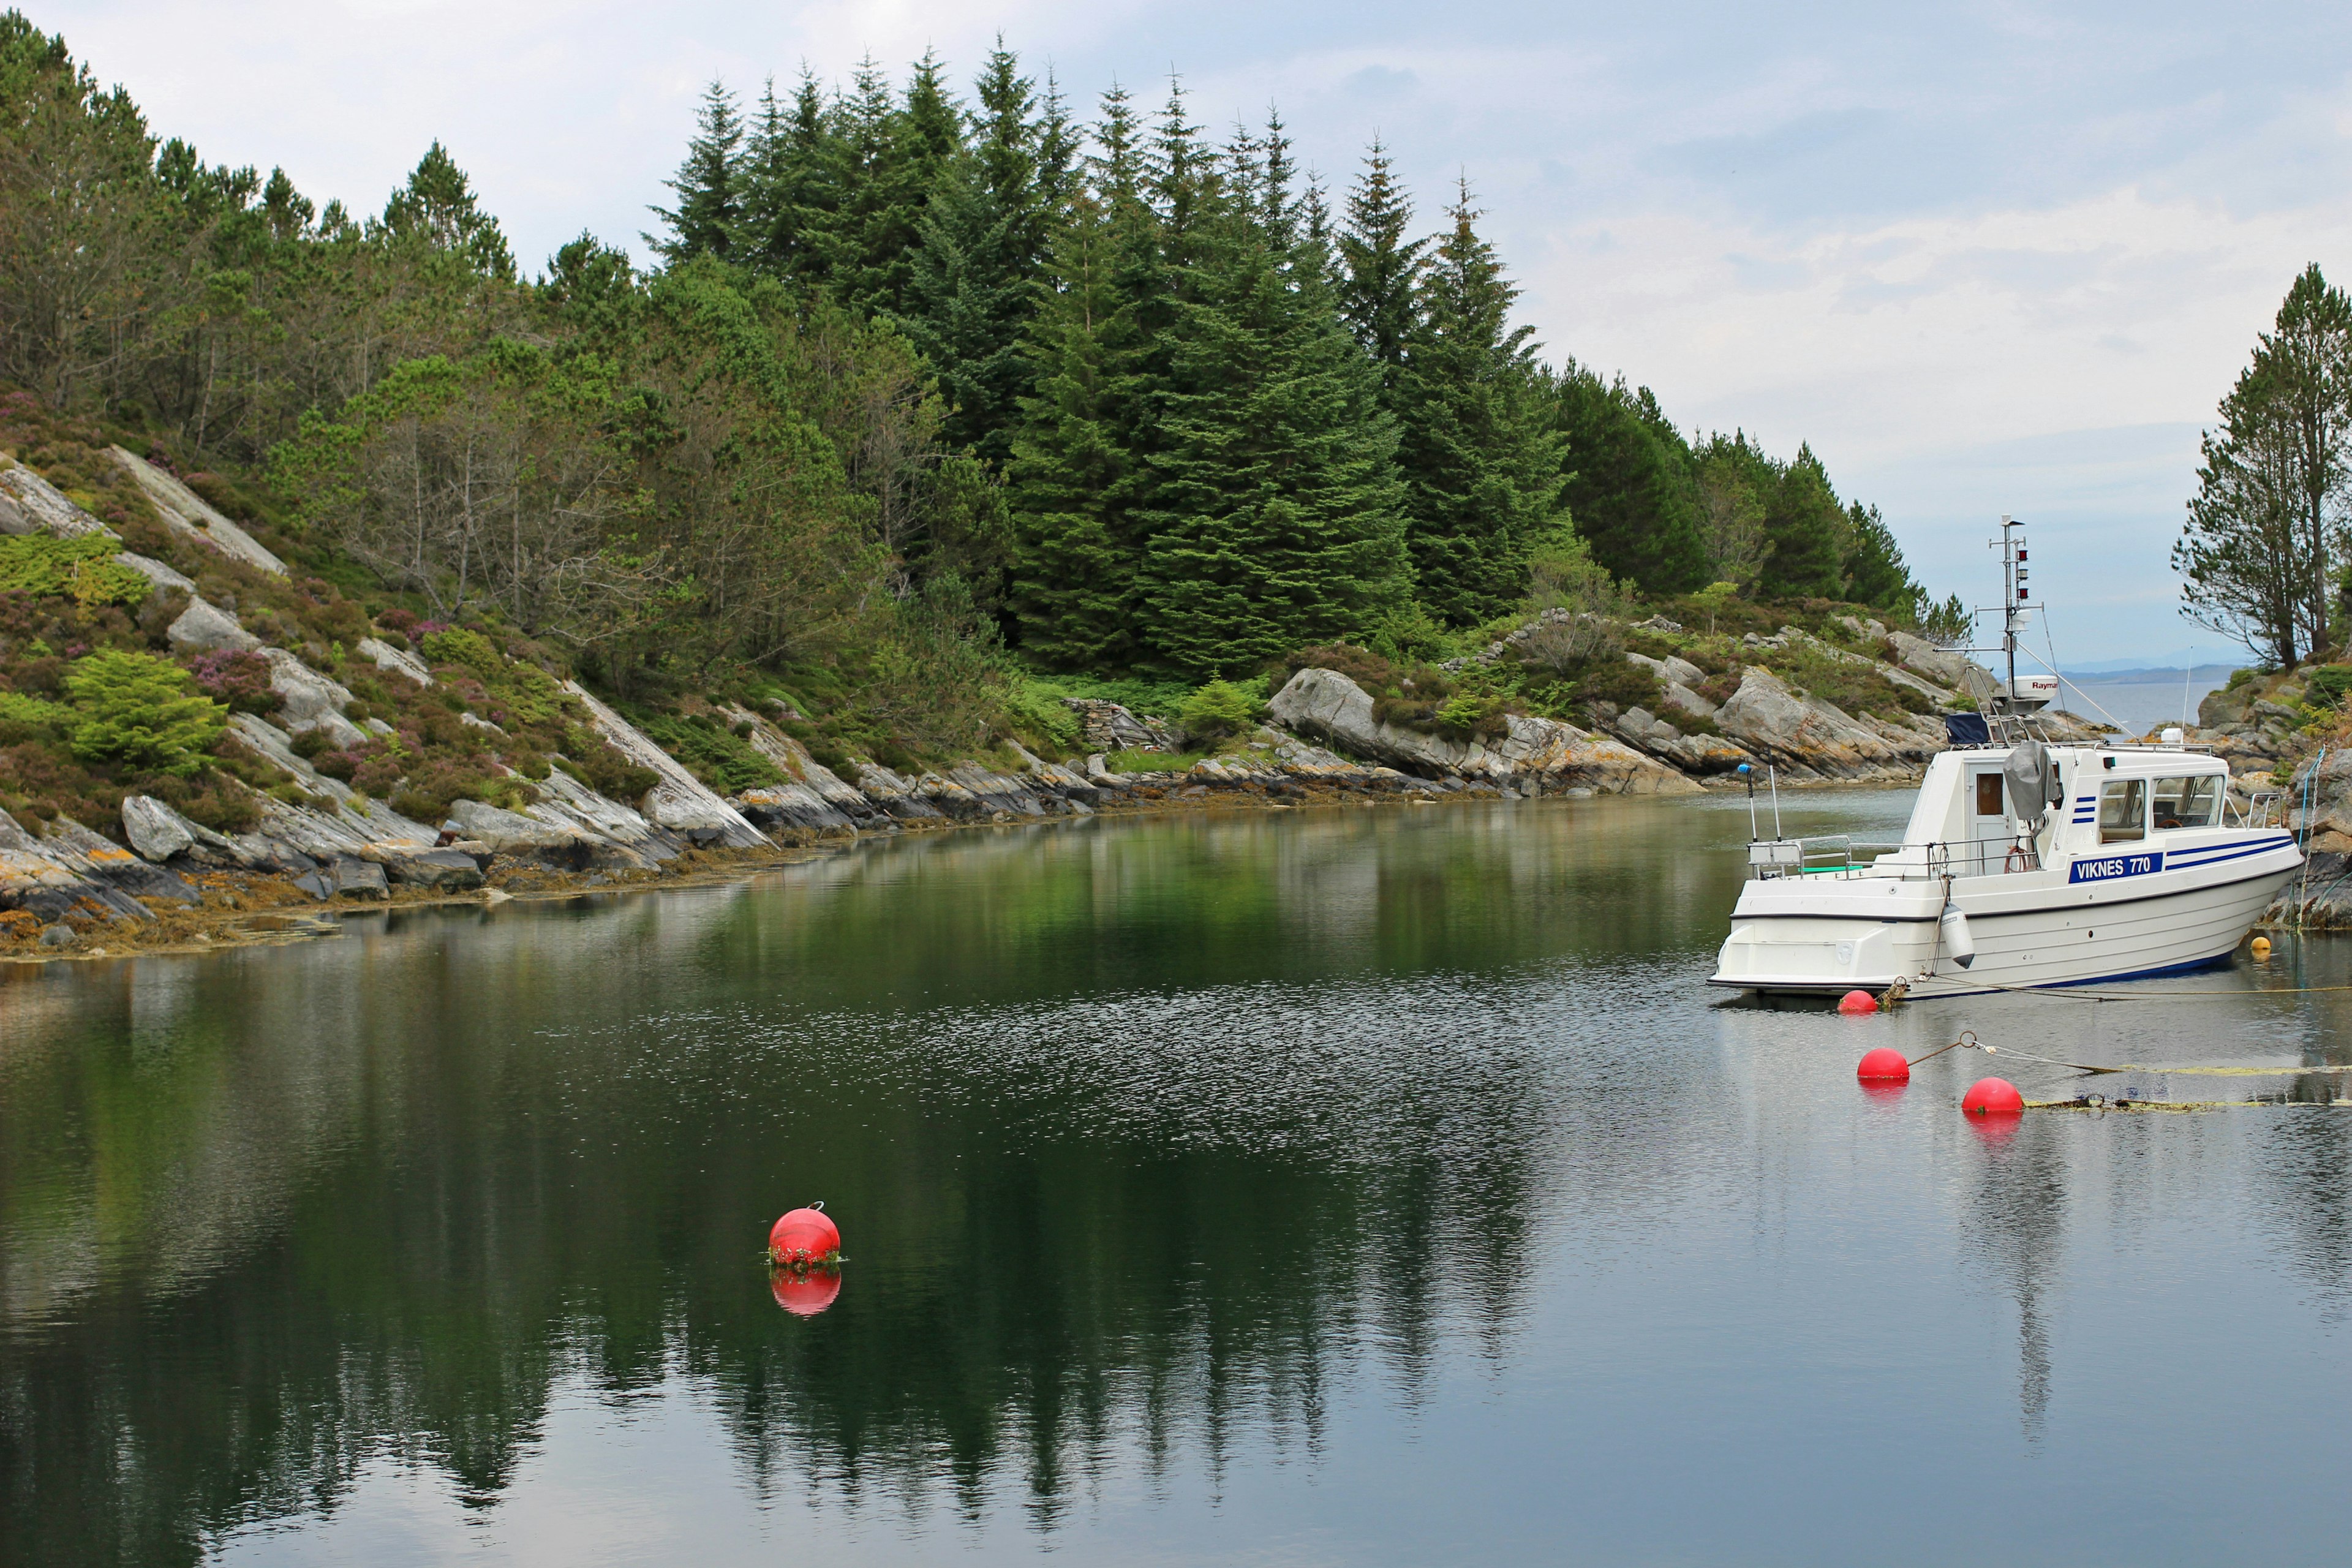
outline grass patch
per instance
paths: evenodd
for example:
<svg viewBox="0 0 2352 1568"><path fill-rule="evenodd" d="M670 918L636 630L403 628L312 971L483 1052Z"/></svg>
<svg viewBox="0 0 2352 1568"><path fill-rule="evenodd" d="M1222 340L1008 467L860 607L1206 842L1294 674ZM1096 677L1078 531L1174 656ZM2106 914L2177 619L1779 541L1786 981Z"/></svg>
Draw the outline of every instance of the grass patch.
<svg viewBox="0 0 2352 1568"><path fill-rule="evenodd" d="M1146 773L1187 772L1195 764L1212 755L1210 752L1188 752L1171 753L1129 750L1123 750L1105 754L1105 766L1110 772L1123 774Z"/></svg>

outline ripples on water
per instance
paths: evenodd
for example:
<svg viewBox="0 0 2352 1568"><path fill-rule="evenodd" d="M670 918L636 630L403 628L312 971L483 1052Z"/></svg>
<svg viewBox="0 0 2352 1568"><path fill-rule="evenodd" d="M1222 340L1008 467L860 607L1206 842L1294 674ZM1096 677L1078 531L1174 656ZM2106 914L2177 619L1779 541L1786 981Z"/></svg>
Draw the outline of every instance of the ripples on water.
<svg viewBox="0 0 2352 1568"><path fill-rule="evenodd" d="M1940 1058L1899 1096L1862 1094L1851 1063L1873 1043L1922 1055L1964 1026L2026 1051L2147 1063L2338 1061L2334 996L2254 996L2259 986L2344 983L2343 948L2315 939L2272 965L2160 985L2234 993L2145 1005L2032 996L1921 1005L1883 1019L1724 1005L1701 984L1738 884L1745 805L1712 800L1356 810L950 835L868 847L746 887L358 921L332 943L8 973L0 1014L0 1560L32 1562L762 1561L814 1546L843 1561L988 1557L1271 1561L2301 1561L2320 1553L2329 1482L2352 1273L2352 1119L2309 1106L2179 1117L2032 1118L2004 1141L1952 1110L1983 1058ZM819 1195L844 1224L850 1259L837 1302L814 1319L778 1311L756 1252L776 1211ZM1791 805L1790 831L1898 826L1899 797L1846 795ZM2243 1082L2148 1075L2145 1090L2200 1099Z"/></svg>

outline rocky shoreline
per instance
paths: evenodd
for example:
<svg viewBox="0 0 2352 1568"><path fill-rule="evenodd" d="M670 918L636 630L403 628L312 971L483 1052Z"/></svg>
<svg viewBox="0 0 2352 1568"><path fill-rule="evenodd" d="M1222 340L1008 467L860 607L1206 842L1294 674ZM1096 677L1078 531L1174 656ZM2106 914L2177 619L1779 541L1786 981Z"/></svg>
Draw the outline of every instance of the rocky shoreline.
<svg viewBox="0 0 2352 1568"><path fill-rule="evenodd" d="M627 719L578 684L511 665L652 785L629 801L602 795L560 755L530 778L502 767L490 801L456 797L440 821L417 821L310 762L394 733L335 676L362 670L503 737L465 681L448 685L414 652L370 634L352 647L272 647L228 598L210 603L184 572L126 551L113 557L153 584L146 610L181 657L234 656L260 661L275 700L269 717L236 712L233 736L261 769L237 833L206 828L153 795L131 795L103 833L65 813L26 825L0 812L0 956L37 959L222 938L260 911L360 908L656 884L730 874L863 836L1222 805L1276 807L1326 802L1685 795L1735 784L1740 764L1773 769L1784 785L1908 783L1946 743L1940 714L1975 707L1990 679L1964 658L1874 622L1842 617L1857 652L1792 626L1744 638L1728 661L1667 621L1622 628L1553 609L1485 650L1479 662L1513 658L1553 631L1598 630L1710 658L1715 676L1676 654L1622 654L1654 678L1657 710L1591 703L1591 727L1509 711L1463 732L1388 722L1373 695L1339 669L1299 668L1270 700L1265 723L1180 771L1151 766L1179 741L1166 722L1099 700L1071 700L1085 753L1054 762L1007 742L992 754L908 775L864 756L826 767L789 730L796 715L714 701L709 718L772 764L781 780L724 797ZM112 453L178 539L280 580L286 564L173 477L119 447ZM26 467L0 467L13 531L113 539L112 531ZM1906 703L1900 719L1849 712L1774 672L1769 661L1787 668L1860 671L1872 689ZM2051 724L2096 733L2060 714Z"/></svg>
<svg viewBox="0 0 2352 1568"><path fill-rule="evenodd" d="M16 905L0 915L0 962L33 963L150 953L199 952L333 934L342 915L682 888L730 882L900 832L1044 823L1207 809L1285 810L1306 806L1506 798L1492 785L1415 780L1386 770L1364 770L1369 778L1306 779L1228 766L1203 779L1190 772L1118 775L1096 792L1093 803L1042 791L988 788L991 780L922 780L868 802L876 819L846 829L782 828L759 847L686 847L653 864L635 865L614 848L538 834L421 850L376 842L297 871L285 863L242 862L191 834L194 847L153 862L125 852L78 826L34 839L0 813L0 879ZM473 873L450 875L452 859L466 861ZM156 803L135 797L151 818Z"/></svg>

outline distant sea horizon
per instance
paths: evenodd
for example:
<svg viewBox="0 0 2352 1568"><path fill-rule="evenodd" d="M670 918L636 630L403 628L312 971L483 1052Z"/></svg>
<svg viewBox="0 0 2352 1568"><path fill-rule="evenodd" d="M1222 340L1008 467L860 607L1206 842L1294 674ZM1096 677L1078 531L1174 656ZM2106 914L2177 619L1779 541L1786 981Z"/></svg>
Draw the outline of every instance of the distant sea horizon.
<svg viewBox="0 0 2352 1568"><path fill-rule="evenodd" d="M2101 665L2077 665L2061 673L2064 687L2059 706L2085 718L2109 721L2137 736L2168 723L2195 724L2198 707L2207 694L2224 686L2240 664L2218 662L2182 666L2134 666L2126 661L2101 661ZM2101 668L2121 662L2124 668Z"/></svg>

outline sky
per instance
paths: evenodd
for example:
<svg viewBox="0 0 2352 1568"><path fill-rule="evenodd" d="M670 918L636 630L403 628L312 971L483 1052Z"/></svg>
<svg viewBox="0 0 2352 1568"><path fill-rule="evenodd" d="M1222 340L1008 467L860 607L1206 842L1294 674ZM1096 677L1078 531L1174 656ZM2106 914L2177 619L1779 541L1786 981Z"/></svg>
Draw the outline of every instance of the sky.
<svg viewBox="0 0 2352 1568"><path fill-rule="evenodd" d="M1430 229L1465 178L1545 351L1650 386L1684 429L1744 428L1783 457L1809 441L1844 496L1879 504L1926 587L1979 605L1999 600L1990 539L2003 512L2024 518L2059 661L2226 657L2224 641L2181 620L2168 555L2195 482L2199 436L2304 265L2352 277L2352 5L2075 5L1431 4L1126 0L884 0L810 5L454 0L15 0L211 162L284 167L310 196L374 211L436 137L446 143L530 267L583 229L638 249L713 78L753 97L764 78L843 79L869 54L895 75L929 48L966 84L998 35L1039 75L1050 68L1082 115L1114 80L1152 104L1181 77L1195 119L1222 129L1278 109L1306 163L1343 193L1373 135L1388 143Z"/></svg>

